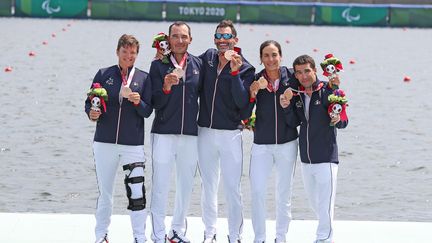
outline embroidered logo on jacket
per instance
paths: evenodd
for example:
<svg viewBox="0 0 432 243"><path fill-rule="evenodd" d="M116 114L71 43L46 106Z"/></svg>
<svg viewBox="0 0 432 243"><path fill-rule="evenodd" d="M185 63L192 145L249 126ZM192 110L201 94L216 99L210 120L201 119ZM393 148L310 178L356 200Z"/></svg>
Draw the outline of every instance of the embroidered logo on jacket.
<svg viewBox="0 0 432 243"><path fill-rule="evenodd" d="M296 107L299 108L303 107L302 106L302 102L301 101L297 101L296 103Z"/></svg>
<svg viewBox="0 0 432 243"><path fill-rule="evenodd" d="M114 81L112 77L108 77L110 78L105 81L105 83L109 85L113 85Z"/></svg>
<svg viewBox="0 0 432 243"><path fill-rule="evenodd" d="M321 101L320 100L316 100L314 103L314 105L320 105L321 103Z"/></svg>

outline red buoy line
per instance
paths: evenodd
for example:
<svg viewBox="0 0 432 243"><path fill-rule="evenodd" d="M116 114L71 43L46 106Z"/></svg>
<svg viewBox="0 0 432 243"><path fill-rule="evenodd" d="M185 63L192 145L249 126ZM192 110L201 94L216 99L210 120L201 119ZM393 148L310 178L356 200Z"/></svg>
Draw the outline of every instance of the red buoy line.
<svg viewBox="0 0 432 243"><path fill-rule="evenodd" d="M4 72L6 72L8 73L13 71L14 70L13 65L9 65L4 68ZM37 55L36 51L32 50L31 50L28 52L28 56L32 58L36 57ZM66 32L68 27L69 29L72 25L71 23L67 23L66 27L61 28L62 32ZM49 41L45 40L41 42L43 46L47 46ZM52 32L51 37L53 39L57 37L57 34L54 32ZM71 21L74 22L76 21Z"/></svg>

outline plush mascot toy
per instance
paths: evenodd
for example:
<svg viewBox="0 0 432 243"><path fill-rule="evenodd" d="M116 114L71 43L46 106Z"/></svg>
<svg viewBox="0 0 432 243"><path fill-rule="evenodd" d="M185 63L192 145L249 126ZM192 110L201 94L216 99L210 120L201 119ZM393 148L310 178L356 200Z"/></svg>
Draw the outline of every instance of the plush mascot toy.
<svg viewBox="0 0 432 243"><path fill-rule="evenodd" d="M255 112L253 112L250 118L243 120L242 119L243 127L248 130L253 131L255 130L255 125L256 117Z"/></svg>
<svg viewBox="0 0 432 243"><path fill-rule="evenodd" d="M167 35L161 32L155 36L154 36L153 40L152 47L157 49L157 50L162 52L163 56L164 57L160 60L165 64L169 63L168 55L169 55L171 51L169 46L168 37Z"/></svg>
<svg viewBox="0 0 432 243"><path fill-rule="evenodd" d="M333 94L329 95L328 98L330 104L328 108L328 113L330 117L330 118L334 118L335 116L340 115L340 120L343 121L347 121L348 119L346 112L346 108L348 100L347 99L343 90L339 89L333 90ZM332 124L330 125L335 125L333 124Z"/></svg>
<svg viewBox="0 0 432 243"><path fill-rule="evenodd" d="M330 104L328 108L328 113L331 119L339 115L341 121L346 121L348 120L346 112L346 108L348 100L345 96L345 92L343 90L339 89L337 85L332 85L329 83L330 87L333 89L333 93L328 97ZM329 80L336 76L337 72L343 70L342 64L340 60L331 54L327 54L324 61L320 65L323 70L323 75L329 78ZM332 126L335 124L329 124Z"/></svg>
<svg viewBox="0 0 432 243"><path fill-rule="evenodd" d="M323 70L323 75L329 78L329 80L336 76L337 72L343 70L342 64L340 60L337 58L332 55L334 54L327 54L325 57L325 59L320 65ZM331 87L331 88L335 89L339 88L337 86L335 87Z"/></svg>
<svg viewBox="0 0 432 243"><path fill-rule="evenodd" d="M103 88L100 84L101 83L93 83L92 88L88 91L87 95L89 100L90 100L92 105L91 109L97 111L101 111L101 107L103 107L103 112L106 112L106 102L108 99L108 95L106 89Z"/></svg>

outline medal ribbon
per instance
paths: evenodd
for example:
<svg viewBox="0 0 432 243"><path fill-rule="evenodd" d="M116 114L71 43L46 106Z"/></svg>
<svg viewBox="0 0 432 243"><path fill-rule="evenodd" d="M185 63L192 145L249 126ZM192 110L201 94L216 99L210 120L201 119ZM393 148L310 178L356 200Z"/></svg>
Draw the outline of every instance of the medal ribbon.
<svg viewBox="0 0 432 243"><path fill-rule="evenodd" d="M122 80L122 85L125 86L129 87L129 86L134 75L135 69L136 68L132 67L131 71L128 75L126 72L126 75L122 72L120 67L119 66ZM126 71L128 71L127 69Z"/></svg>
<svg viewBox="0 0 432 243"><path fill-rule="evenodd" d="M183 56L181 61L179 62L181 63L177 63L176 58L175 60L174 54L172 54L170 55L170 59L175 67L184 70L184 73L186 73L186 62L188 55L188 53L185 53Z"/></svg>
<svg viewBox="0 0 432 243"><path fill-rule="evenodd" d="M267 74L267 72L264 72L263 75L264 77L268 82L267 90L270 92L275 92L277 91L279 87L280 79L278 79L274 81L274 86L271 82Z"/></svg>

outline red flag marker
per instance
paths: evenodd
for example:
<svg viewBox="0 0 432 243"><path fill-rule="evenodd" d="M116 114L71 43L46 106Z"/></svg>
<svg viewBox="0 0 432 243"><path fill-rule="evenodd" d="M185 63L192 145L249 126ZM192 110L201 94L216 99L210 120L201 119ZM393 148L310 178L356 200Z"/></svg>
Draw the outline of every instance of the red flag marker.
<svg viewBox="0 0 432 243"><path fill-rule="evenodd" d="M31 57L37 56L36 55L36 53L34 51L30 51L28 55Z"/></svg>
<svg viewBox="0 0 432 243"><path fill-rule="evenodd" d="M410 82L411 81L411 77L406 75L406 77L405 75L403 81L406 82Z"/></svg>
<svg viewBox="0 0 432 243"><path fill-rule="evenodd" d="M11 72L13 70L11 66L7 66L4 70L6 72Z"/></svg>
<svg viewBox="0 0 432 243"><path fill-rule="evenodd" d="M357 62L353 59L352 59L348 62L351 64L355 64Z"/></svg>

